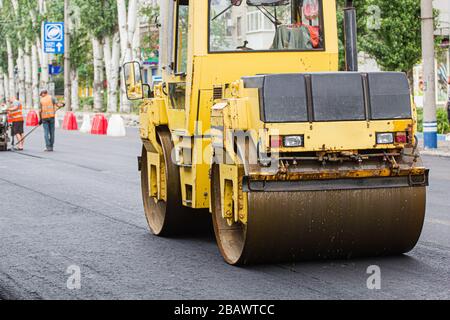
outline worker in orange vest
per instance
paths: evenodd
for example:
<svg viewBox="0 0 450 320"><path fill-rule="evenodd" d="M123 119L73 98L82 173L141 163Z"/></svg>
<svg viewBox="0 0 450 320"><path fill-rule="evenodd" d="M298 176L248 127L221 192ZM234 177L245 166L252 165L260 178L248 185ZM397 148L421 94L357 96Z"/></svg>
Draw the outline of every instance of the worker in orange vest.
<svg viewBox="0 0 450 320"><path fill-rule="evenodd" d="M9 104L9 108L7 109L8 113L8 121L11 125L11 132L12 136L14 136L17 141L18 146L17 147L17 151L23 151L24 145L24 125L23 108L21 102L14 97L12 97L8 100Z"/></svg>
<svg viewBox="0 0 450 320"><path fill-rule="evenodd" d="M55 120L56 112L58 108L56 99L49 95L47 90L42 90L40 96L41 97L40 102L40 124L42 124L44 128L44 132L45 138L46 148L44 151L48 152L52 152L53 150L55 139Z"/></svg>

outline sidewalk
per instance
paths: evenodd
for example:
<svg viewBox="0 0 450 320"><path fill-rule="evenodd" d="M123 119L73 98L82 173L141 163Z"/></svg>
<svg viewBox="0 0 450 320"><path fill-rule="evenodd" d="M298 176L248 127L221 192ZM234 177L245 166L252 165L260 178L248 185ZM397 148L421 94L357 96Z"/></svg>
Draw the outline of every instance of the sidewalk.
<svg viewBox="0 0 450 320"><path fill-rule="evenodd" d="M439 141L438 144L438 149L436 150L424 150L423 145L423 140L420 140L419 144L419 148L421 152L422 155L426 155L444 157L449 157L450 159L450 141Z"/></svg>

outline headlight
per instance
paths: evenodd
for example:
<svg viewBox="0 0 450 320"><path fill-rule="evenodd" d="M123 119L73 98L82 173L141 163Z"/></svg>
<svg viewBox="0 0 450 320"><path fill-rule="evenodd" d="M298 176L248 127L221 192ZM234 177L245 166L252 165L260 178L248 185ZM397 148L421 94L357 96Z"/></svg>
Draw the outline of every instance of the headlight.
<svg viewBox="0 0 450 320"><path fill-rule="evenodd" d="M394 134L392 133L379 133L376 135L377 139L377 144L393 144L394 142Z"/></svg>
<svg viewBox="0 0 450 320"><path fill-rule="evenodd" d="M285 136L283 142L284 147L292 148L299 147L303 147L304 145L304 138L301 134L300 136Z"/></svg>

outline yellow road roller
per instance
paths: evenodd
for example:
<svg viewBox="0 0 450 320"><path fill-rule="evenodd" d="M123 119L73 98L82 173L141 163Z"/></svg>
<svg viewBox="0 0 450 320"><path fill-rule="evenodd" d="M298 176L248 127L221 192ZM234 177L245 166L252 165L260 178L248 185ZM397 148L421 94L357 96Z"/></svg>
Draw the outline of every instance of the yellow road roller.
<svg viewBox="0 0 450 320"><path fill-rule="evenodd" d="M338 72L338 38L336 0L177 0L162 2L160 17L160 67L163 79L153 78L150 82L137 61L124 64L124 74L129 100L143 100L140 106L140 134L143 144L142 154L139 158L145 214L152 233L159 236L176 236L196 229L205 215L211 215L218 246L226 262L232 265L325 259L344 259L356 257L402 254L411 250L418 241L424 222L428 171L423 165L418 151L416 111L412 103L406 74L393 72L358 72L356 37L356 14L352 1L346 1L344 15L346 72Z"/></svg>

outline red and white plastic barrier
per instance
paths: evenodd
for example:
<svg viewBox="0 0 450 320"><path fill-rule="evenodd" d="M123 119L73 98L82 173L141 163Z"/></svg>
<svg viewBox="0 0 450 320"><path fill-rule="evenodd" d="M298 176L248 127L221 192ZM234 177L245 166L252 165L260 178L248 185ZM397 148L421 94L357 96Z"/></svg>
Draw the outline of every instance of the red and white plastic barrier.
<svg viewBox="0 0 450 320"><path fill-rule="evenodd" d="M94 135L105 135L107 134L108 126L108 122L106 118L103 114L96 114L93 120L91 131L91 134Z"/></svg>
<svg viewBox="0 0 450 320"><path fill-rule="evenodd" d="M81 133L90 133L92 129L92 124L90 114L86 113L84 114L83 115L83 121L80 130Z"/></svg>
<svg viewBox="0 0 450 320"><path fill-rule="evenodd" d="M63 130L73 131L77 131L78 129L78 125L76 117L74 113L72 112L67 112L65 115L63 122Z"/></svg>
<svg viewBox="0 0 450 320"><path fill-rule="evenodd" d="M27 115L26 124L27 127L35 127L39 125L39 120L37 114L35 110L30 110Z"/></svg>
<svg viewBox="0 0 450 320"><path fill-rule="evenodd" d="M119 115L113 115L110 119L108 128L107 133L108 136L115 137L122 137L126 136L126 131L125 124L123 118Z"/></svg>
<svg viewBox="0 0 450 320"><path fill-rule="evenodd" d="M66 112L64 118L62 128L64 130L68 130L73 131L78 130L82 133L88 133L94 135L107 135L111 137L122 137L126 136L126 129L124 119L119 114L112 115L109 121L104 114L98 113L91 120L91 116L88 112L83 114L83 120L79 129L75 112Z"/></svg>

